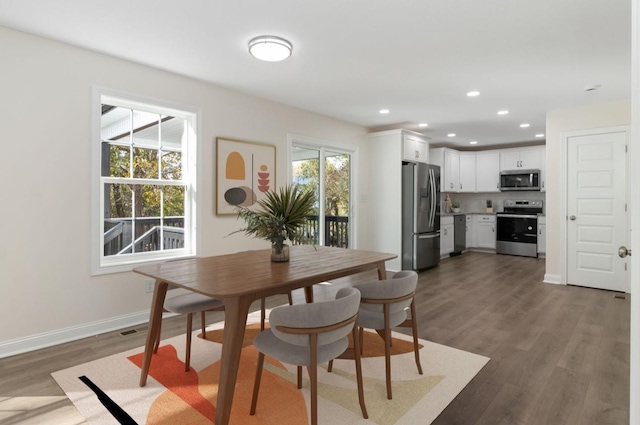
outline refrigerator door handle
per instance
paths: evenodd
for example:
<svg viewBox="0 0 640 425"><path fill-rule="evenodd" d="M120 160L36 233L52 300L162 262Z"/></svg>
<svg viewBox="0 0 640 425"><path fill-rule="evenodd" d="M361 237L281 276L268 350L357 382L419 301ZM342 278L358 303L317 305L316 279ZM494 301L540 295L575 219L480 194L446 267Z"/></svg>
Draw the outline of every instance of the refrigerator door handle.
<svg viewBox="0 0 640 425"><path fill-rule="evenodd" d="M435 233L424 235L420 235L419 234L418 239L431 239L436 238L440 236L439 232L436 233Z"/></svg>
<svg viewBox="0 0 640 425"><path fill-rule="evenodd" d="M430 226L432 229L435 223L435 219L436 211L435 213L436 205L436 194L437 194L435 182L435 174L432 168L429 170L430 174L431 197L431 215Z"/></svg>

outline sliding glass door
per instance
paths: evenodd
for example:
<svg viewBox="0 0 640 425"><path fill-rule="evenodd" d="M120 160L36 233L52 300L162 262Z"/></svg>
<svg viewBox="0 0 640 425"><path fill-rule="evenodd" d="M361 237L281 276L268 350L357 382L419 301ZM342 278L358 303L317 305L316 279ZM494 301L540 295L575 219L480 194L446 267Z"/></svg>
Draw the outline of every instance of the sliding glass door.
<svg viewBox="0 0 640 425"><path fill-rule="evenodd" d="M295 242L349 248L353 224L351 217L351 194L352 152L331 147L322 146L311 143L294 140L291 146L291 152L292 182L310 188L314 191L319 201L313 215L308 217L307 227L301 240Z"/></svg>

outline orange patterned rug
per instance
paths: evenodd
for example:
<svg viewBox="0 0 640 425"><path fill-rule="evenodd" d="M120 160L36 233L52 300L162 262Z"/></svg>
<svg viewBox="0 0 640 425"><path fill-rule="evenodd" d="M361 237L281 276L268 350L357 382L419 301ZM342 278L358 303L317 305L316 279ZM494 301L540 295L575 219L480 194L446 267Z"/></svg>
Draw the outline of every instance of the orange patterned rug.
<svg viewBox="0 0 640 425"><path fill-rule="evenodd" d="M207 340L195 332L192 343L191 372L185 372L183 360L185 337L181 336L162 341L158 353L153 357L147 387L138 387L143 347L56 372L52 375L89 424L118 424L92 391L77 377L86 376L104 392L139 424L169 425L180 424L212 424L215 410L222 332L220 323L207 328ZM384 373L384 349L381 338L377 334L365 332L363 367L366 403L370 419L362 419L358 403L353 360L336 360L332 373L326 372L326 365L319 365L318 410L319 422L329 424L429 424L488 362L488 358L422 340L420 352L424 375L419 375L414 361L411 338L394 332L392 363L393 400L387 400ZM246 425L280 425L307 424L309 404L308 381L304 379L302 391L296 388L296 368L267 358L263 374L256 415L250 417L249 412L258 351L250 344L259 330L259 315L250 316L241 358L230 423Z"/></svg>

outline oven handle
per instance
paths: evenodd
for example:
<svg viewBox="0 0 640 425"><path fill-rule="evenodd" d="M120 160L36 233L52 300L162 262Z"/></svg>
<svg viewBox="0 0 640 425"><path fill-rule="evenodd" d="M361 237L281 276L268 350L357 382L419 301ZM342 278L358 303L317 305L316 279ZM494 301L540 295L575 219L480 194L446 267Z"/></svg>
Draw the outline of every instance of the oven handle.
<svg viewBox="0 0 640 425"><path fill-rule="evenodd" d="M501 213L503 214L498 214L498 218L527 218L536 219L539 217L536 215L524 215L514 214L506 213L508 214Z"/></svg>

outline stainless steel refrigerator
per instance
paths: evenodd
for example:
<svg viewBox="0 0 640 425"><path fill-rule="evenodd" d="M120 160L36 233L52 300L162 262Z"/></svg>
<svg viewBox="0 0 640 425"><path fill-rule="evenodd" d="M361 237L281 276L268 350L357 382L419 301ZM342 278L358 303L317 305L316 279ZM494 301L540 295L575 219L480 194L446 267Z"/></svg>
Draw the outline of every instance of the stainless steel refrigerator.
<svg viewBox="0 0 640 425"><path fill-rule="evenodd" d="M423 270L438 265L440 260L440 166L421 163L403 163L402 170L402 269L407 270Z"/></svg>

